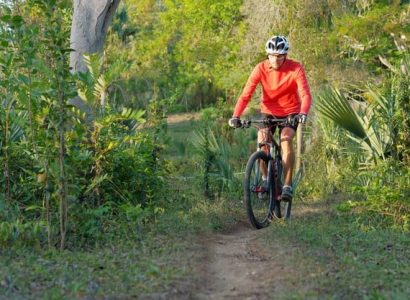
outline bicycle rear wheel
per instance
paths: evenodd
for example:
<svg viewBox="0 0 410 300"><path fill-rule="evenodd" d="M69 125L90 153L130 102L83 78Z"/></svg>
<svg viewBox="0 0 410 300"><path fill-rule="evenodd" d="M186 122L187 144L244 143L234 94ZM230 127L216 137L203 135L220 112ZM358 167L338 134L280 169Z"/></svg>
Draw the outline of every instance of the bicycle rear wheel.
<svg viewBox="0 0 410 300"><path fill-rule="evenodd" d="M273 206L273 185L263 181L261 168L263 165L268 171L269 165L269 159L267 154L261 150L252 154L248 161L246 168L244 182L244 187L245 205L248 218L252 226L257 229L263 228L269 225L272 214Z"/></svg>

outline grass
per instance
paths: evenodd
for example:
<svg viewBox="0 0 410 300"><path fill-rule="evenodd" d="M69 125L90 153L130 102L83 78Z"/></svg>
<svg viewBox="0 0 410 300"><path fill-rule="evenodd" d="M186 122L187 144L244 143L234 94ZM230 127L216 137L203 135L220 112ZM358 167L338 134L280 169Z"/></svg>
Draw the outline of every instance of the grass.
<svg viewBox="0 0 410 300"><path fill-rule="evenodd" d="M34 252L29 249L10 249L1 253L0 276L3 280L0 287L0 295L9 298L33 299L40 298L52 299L109 296L136 296L142 293L157 290L164 290L174 280L184 276L186 269L179 263L187 244L182 241L172 241L158 237L146 237L143 242L125 241L116 240L112 245L106 244L102 249L93 249L89 252L81 251L56 251Z"/></svg>
<svg viewBox="0 0 410 300"><path fill-rule="evenodd" d="M210 201L197 196L193 198L192 191L187 190L176 199L172 200L155 223L146 224L143 229L144 234L134 237L130 234L114 236L113 240L100 241L100 245L86 249L67 250L62 252L55 250L33 249L26 247L16 247L0 250L0 299L70 299L104 297L125 298L162 293L167 299L171 291L183 281L188 293L196 283L195 275L191 271L191 266L195 261L195 256L200 252L198 240L201 235L213 230L221 229L236 223L235 215L226 216L228 204L226 200Z"/></svg>
<svg viewBox="0 0 410 300"><path fill-rule="evenodd" d="M392 229L379 227L372 227L372 221L358 220L358 216L352 213L339 213L334 206L329 207L328 203L319 201L316 205L323 208L317 212L305 213L286 224L282 223L276 223L268 229L268 246L279 242L294 250L293 256L295 261L290 263L300 266L301 276L306 286L312 286L307 290L296 291L289 298L296 299L317 298L330 299L408 299L410 295L409 279L410 275L410 237L408 233Z"/></svg>

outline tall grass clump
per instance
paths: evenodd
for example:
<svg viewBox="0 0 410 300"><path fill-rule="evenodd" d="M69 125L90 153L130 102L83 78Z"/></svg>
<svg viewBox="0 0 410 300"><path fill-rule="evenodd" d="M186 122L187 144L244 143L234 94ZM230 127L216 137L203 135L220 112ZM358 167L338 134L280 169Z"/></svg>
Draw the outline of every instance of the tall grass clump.
<svg viewBox="0 0 410 300"><path fill-rule="evenodd" d="M362 171L357 175L361 183L352 187L352 192L358 195L365 196L365 201L353 201L348 204L350 210L354 209L368 216L373 223L385 226L391 226L402 230L409 231L410 213L410 169L405 165L392 159L388 159L373 168Z"/></svg>

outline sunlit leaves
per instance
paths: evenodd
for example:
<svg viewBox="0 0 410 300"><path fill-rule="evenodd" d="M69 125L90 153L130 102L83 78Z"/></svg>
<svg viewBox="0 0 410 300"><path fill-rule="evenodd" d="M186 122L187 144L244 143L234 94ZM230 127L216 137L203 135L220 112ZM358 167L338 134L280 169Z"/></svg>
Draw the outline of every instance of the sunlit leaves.
<svg viewBox="0 0 410 300"><path fill-rule="evenodd" d="M116 82L127 67L127 66L122 60L118 60L104 68L104 56L99 54L86 54L83 58L89 72L83 73L79 73L78 76L80 88L78 90L78 95L92 107L96 113L97 108L103 108L107 104L109 91L110 86Z"/></svg>
<svg viewBox="0 0 410 300"><path fill-rule="evenodd" d="M113 51L111 61L116 62L119 56L128 59L132 64L126 76L138 102L134 104L143 107L150 101L153 94L161 99L171 99L179 104L184 102L187 107L201 105L215 101L215 95L219 89L225 88L220 84L229 72L234 57L238 50L238 41L233 32L234 28L240 24L242 17L240 12L241 0L217 2L208 0L194 1L185 0L171 1L153 1L149 0L139 1L128 0L123 2L124 6L118 14L117 24L118 34L124 34L118 27L130 28L130 35L125 39L126 43L119 49L113 44L108 45ZM114 38L113 42L117 44L118 40Z"/></svg>

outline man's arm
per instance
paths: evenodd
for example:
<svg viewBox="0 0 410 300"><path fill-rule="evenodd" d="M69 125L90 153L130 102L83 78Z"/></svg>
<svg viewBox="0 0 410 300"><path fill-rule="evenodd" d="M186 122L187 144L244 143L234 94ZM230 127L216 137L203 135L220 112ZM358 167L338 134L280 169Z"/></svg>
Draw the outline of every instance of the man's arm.
<svg viewBox="0 0 410 300"><path fill-rule="evenodd" d="M247 82L236 104L233 115L235 117L240 117L248 104L254 92L256 87L260 81L261 76L260 69L260 64L258 64L254 69L249 77Z"/></svg>
<svg viewBox="0 0 410 300"><path fill-rule="evenodd" d="M301 102L301 108L300 113L303 114L307 115L309 112L311 106L312 98L310 90L304 70L302 66L301 67L298 73L297 72L296 81L298 90L298 94Z"/></svg>

